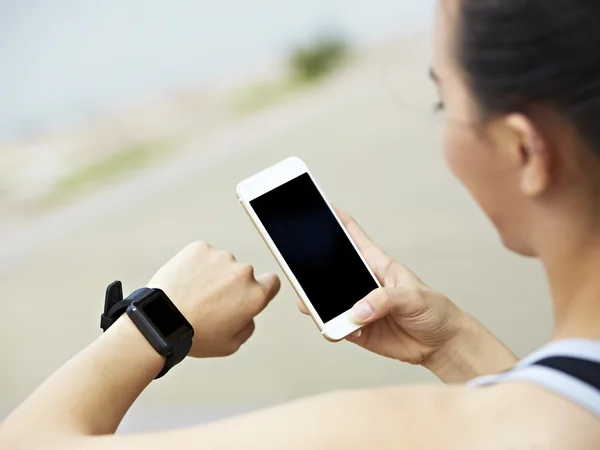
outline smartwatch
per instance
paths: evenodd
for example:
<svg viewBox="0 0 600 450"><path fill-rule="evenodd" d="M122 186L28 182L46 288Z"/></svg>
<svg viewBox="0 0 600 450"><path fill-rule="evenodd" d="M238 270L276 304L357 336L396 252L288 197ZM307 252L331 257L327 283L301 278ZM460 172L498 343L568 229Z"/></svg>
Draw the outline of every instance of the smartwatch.
<svg viewBox="0 0 600 450"><path fill-rule="evenodd" d="M101 317L101 328L105 331L126 312L132 321L156 351L161 355L167 358L165 366L156 378L161 378L173 367L185 359L191 349L194 332L193 328L165 293L159 289L144 288L137 290L123 300L122 284L117 280L107 288L104 313Z"/></svg>

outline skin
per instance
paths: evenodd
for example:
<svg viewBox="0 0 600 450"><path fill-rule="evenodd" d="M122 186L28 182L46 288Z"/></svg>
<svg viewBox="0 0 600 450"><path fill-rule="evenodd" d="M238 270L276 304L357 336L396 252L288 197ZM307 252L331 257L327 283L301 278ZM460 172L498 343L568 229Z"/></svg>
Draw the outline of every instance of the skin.
<svg viewBox="0 0 600 450"><path fill-rule="evenodd" d="M509 383L483 389L467 389L461 386L396 388L334 393L308 399L205 426L168 432L126 436L113 435L125 412L165 364L126 316L122 318L105 334L65 365L26 400L0 427L0 447L8 449L58 448L72 450L193 448L278 449L474 449L596 449L600 440L599 420L577 406L538 387L523 383ZM453 48L458 3L448 0L437 10L436 47L433 71L447 115L444 152L450 168L468 189L498 229L503 243L516 252L541 258L550 279L556 315L555 338L599 338L600 283L596 274L600 268L598 185L600 163L569 124L553 111L538 111L529 116L507 114L482 123L464 77L455 60ZM347 215L343 219L384 286L354 308L355 320L369 324L360 335L352 338L358 345L385 356L428 366L446 380L461 381L514 364L514 356L478 323L378 248ZM203 244L193 244L165 266L149 284L164 289L196 328L205 328L195 340L192 355L200 357L233 353L251 335L253 319L268 303L279 289L278 279L270 275L256 279L250 267L236 262L232 256ZM236 318L226 314L235 308Z"/></svg>

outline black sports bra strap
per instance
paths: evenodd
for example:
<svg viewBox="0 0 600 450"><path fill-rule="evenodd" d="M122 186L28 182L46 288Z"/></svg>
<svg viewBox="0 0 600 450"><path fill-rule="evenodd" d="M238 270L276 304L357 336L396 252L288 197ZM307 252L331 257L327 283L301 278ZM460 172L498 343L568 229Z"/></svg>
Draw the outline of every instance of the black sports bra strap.
<svg viewBox="0 0 600 450"><path fill-rule="evenodd" d="M600 391L600 363L593 361L571 357L561 356L556 356L554 357L549 357L536 362L532 365L545 367L556 370L575 378L591 386Z"/></svg>
<svg viewBox="0 0 600 450"><path fill-rule="evenodd" d="M476 379L468 385L475 388L513 381L525 382L536 385L565 399L570 402L587 410L600 419L600 341L580 339L571 339L553 342L527 357L512 369L504 373Z"/></svg>

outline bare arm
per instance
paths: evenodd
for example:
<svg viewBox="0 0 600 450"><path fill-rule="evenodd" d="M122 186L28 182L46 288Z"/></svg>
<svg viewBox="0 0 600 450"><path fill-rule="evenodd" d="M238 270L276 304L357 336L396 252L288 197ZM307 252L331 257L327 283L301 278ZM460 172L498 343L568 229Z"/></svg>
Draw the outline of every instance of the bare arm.
<svg viewBox="0 0 600 450"><path fill-rule="evenodd" d="M406 389L393 388L323 395L213 424L168 432L123 436L113 434L123 416L135 399L161 369L163 362L126 316L108 332L70 361L39 388L0 428L0 448L30 450L54 448L65 450L161 450L167 448L216 449L305 450L354 449L459 450L543 448L547 450L567 448L590 449L595 447L575 446L573 439L582 423L589 429L595 429L595 419L588 417L588 424L582 421L582 412L573 407L565 410L562 417L554 417L559 399L526 386L503 386L488 389L470 390L459 387L416 388ZM555 430L568 430L568 436L557 436Z"/></svg>
<svg viewBox="0 0 600 450"><path fill-rule="evenodd" d="M128 318L123 318L105 334L70 361L49 379L4 423L0 436L1 448L16 449L58 448L68 450L163 450L167 448L201 448L272 449L405 448L409 449L436 448L425 432L439 416L456 417L458 411L455 404L453 415L448 412L458 397L458 390L444 389L444 391L424 389L407 392L396 389L329 394L202 427L145 435L117 436L113 434L126 411L161 369L163 361L149 345ZM435 425L439 434L452 425L453 419Z"/></svg>
<svg viewBox="0 0 600 450"><path fill-rule="evenodd" d="M448 436L447 432L454 424L453 419L440 424L431 413L438 408L440 416L446 412L456 394L442 395L446 399L436 398L435 390L423 389L411 391L390 388L369 391L341 392L311 398L208 425L158 434L87 439L75 443L71 450L102 450L110 448L116 450L158 450L166 446L196 449L284 450L392 449L429 450L433 448L447 449L451 447L440 445L441 440L426 431L435 425L439 433ZM463 446L460 450L470 450ZM431 416L424 420L426 414Z"/></svg>
<svg viewBox="0 0 600 450"><path fill-rule="evenodd" d="M403 389L395 388L329 394L203 426L166 432L135 435L112 435L118 423L135 398L160 370L162 363L131 323L124 319L112 330L78 355L54 375L17 410L0 429L0 445L3 449L122 450L163 450L167 448L211 449L304 450L354 449L459 450L542 448L546 449L565 448L566 443L573 444L573 433L569 431L569 442L553 434L553 418L549 413L559 400L522 386L508 386L483 390L444 387ZM574 430L574 418L581 419L577 411L566 411L563 424L568 430ZM116 348L130 350L115 359ZM540 411L530 411L533 406Z"/></svg>
<svg viewBox="0 0 600 450"><path fill-rule="evenodd" d="M25 448L50 447L65 440L69 441L75 437L111 434L115 432L124 415L136 399L160 371L165 361L150 345L127 317L123 317L105 334L77 355L46 381L3 423L0 436L18 448L18 443L28 442Z"/></svg>
<svg viewBox="0 0 600 450"><path fill-rule="evenodd" d="M139 395L164 367L165 360L153 348L126 314L103 335L76 356L52 376L6 419L0 430L0 448L61 448L63 440L68 443L78 437L105 435L114 433L124 415ZM150 286L162 288L194 327L195 333L190 353L191 357L211 357L228 356L236 352L254 331L254 317L262 311L278 292L280 284L276 276L268 275L256 279L252 267L235 261L232 255L215 249L204 243L196 243L187 247L161 269L150 282Z"/></svg>
<svg viewBox="0 0 600 450"><path fill-rule="evenodd" d="M127 317L123 317L104 335L77 355L50 378L18 409L5 421L0 432L1 448L18 449L57 448L79 450L124 449L156 450L172 447L191 448L306 449L369 448L376 443L378 448L398 448L397 433L401 432L403 448L418 449L427 442L415 426L418 413L443 415L457 394L451 389L438 398L435 390L416 390L408 396L396 389L329 394L211 425L172 432L132 436L117 436L113 434L130 406L161 369L164 362ZM421 429L430 426L432 417L420 424Z"/></svg>

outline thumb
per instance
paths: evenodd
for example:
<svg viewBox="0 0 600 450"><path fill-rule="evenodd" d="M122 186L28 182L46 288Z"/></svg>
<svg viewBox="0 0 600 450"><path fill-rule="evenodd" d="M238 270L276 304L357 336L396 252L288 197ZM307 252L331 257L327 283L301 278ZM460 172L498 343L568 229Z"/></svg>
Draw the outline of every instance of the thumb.
<svg viewBox="0 0 600 450"><path fill-rule="evenodd" d="M281 283L279 277L276 275L271 273L267 273L260 276L256 279L259 284L262 288L263 292L265 296L265 303L269 303L278 293L281 287Z"/></svg>
<svg viewBox="0 0 600 450"><path fill-rule="evenodd" d="M387 288L381 288L374 291L365 298L357 303L351 310L351 318L358 324L369 324L375 322L391 313L394 306L391 293Z"/></svg>
<svg viewBox="0 0 600 450"><path fill-rule="evenodd" d="M279 292L281 285L279 278L275 274L268 273L255 278L258 286L257 295L251 303L252 305L250 312L255 316L261 313L266 308Z"/></svg>

